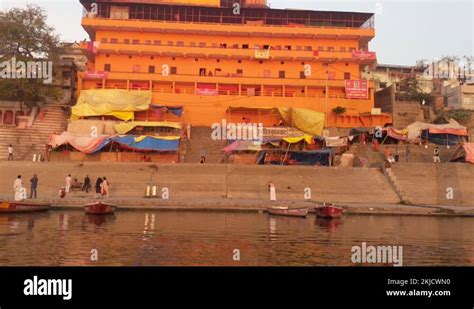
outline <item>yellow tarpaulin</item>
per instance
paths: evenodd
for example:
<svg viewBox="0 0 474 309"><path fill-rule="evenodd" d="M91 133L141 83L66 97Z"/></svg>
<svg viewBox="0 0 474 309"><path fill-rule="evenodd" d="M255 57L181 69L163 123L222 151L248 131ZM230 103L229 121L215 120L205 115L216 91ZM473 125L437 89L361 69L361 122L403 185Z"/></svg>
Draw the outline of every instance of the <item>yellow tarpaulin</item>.
<svg viewBox="0 0 474 309"><path fill-rule="evenodd" d="M153 136L141 135L143 136L136 137L134 140L134 142L138 143L142 141L146 138L154 138L160 140L178 140L182 139L178 136Z"/></svg>
<svg viewBox="0 0 474 309"><path fill-rule="evenodd" d="M138 126L149 127L165 127L178 129L182 129L182 124L177 122L149 122L137 121L135 122L130 122L122 123L114 125L114 127L115 131L119 134L125 134L129 132Z"/></svg>
<svg viewBox="0 0 474 309"><path fill-rule="evenodd" d="M72 119L77 119L81 117L102 116L112 116L125 121L133 120L135 111L146 111L151 103L152 97L151 92L145 91L137 91L100 89L98 90L82 90L75 106L72 107Z"/></svg>
<svg viewBox="0 0 474 309"><path fill-rule="evenodd" d="M303 135L305 136L295 137L291 137L283 138L282 140L291 144L298 143L302 141L303 139L306 143L311 144L313 144L314 143L312 135Z"/></svg>
<svg viewBox="0 0 474 309"><path fill-rule="evenodd" d="M308 109L300 108L277 108L280 114L287 124L292 126L308 134L314 135L321 136L324 128L325 120L325 114Z"/></svg>

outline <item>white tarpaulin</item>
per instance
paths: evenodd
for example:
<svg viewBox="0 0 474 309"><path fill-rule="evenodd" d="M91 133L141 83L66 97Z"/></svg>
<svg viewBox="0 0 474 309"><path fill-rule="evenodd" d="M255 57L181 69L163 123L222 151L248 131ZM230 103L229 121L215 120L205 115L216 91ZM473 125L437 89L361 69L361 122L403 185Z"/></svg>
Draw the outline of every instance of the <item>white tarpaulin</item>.
<svg viewBox="0 0 474 309"><path fill-rule="evenodd" d="M420 122L415 122L407 126L408 134L408 139L410 140L414 140L420 137L422 131L428 129L433 129L440 130L447 129L462 130L466 130L466 127L463 126L453 119L450 119L448 124L438 124L440 125Z"/></svg>

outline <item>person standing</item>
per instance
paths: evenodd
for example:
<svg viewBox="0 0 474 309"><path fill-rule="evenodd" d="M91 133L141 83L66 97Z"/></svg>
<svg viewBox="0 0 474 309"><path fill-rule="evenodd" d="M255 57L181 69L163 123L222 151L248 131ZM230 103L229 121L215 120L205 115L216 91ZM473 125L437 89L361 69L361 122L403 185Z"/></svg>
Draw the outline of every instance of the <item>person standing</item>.
<svg viewBox="0 0 474 309"><path fill-rule="evenodd" d="M107 177L103 177L103 180L101 186L101 192L102 196L109 197L109 184L106 178Z"/></svg>
<svg viewBox="0 0 474 309"><path fill-rule="evenodd" d="M13 148L11 144L8 147L8 161L13 161Z"/></svg>
<svg viewBox="0 0 474 309"><path fill-rule="evenodd" d="M378 152L379 148L379 144L378 140L374 137L372 141L373 146L373 150L374 152Z"/></svg>
<svg viewBox="0 0 474 309"><path fill-rule="evenodd" d="M361 138L361 143L362 145L366 145L366 134L364 133L362 133Z"/></svg>
<svg viewBox="0 0 474 309"><path fill-rule="evenodd" d="M399 158L400 158L398 146L396 146L395 149L395 162L399 163L397 162L399 162Z"/></svg>
<svg viewBox="0 0 474 309"><path fill-rule="evenodd" d="M70 174L69 173L65 180L65 192L68 193L69 193L71 188L72 182L72 178Z"/></svg>
<svg viewBox="0 0 474 309"><path fill-rule="evenodd" d="M440 160L440 155L439 157L440 153L439 148L440 147L436 146L433 152L433 159L434 163L438 163L442 162Z"/></svg>
<svg viewBox="0 0 474 309"><path fill-rule="evenodd" d="M275 186L271 181L268 185L268 189L270 194L270 199L271 201L275 201L277 200L276 195L276 190Z"/></svg>
<svg viewBox="0 0 474 309"><path fill-rule="evenodd" d="M91 191L91 180L88 175L87 175L85 179L84 178L84 182L83 186L82 191L86 191L84 192L88 193L90 189Z"/></svg>
<svg viewBox="0 0 474 309"><path fill-rule="evenodd" d="M96 194L101 194L101 187L103 180L100 176L99 179L98 177L96 181L95 188Z"/></svg>
<svg viewBox="0 0 474 309"><path fill-rule="evenodd" d="M200 153L200 163L203 164L206 162L206 152L203 146L201 146Z"/></svg>
<svg viewBox="0 0 474 309"><path fill-rule="evenodd" d="M408 144L406 147L405 154L405 158L406 162L409 162L411 159L411 150Z"/></svg>
<svg viewBox="0 0 474 309"><path fill-rule="evenodd" d="M15 194L15 201L21 201L25 199L26 197L24 193L23 183L21 178L23 177L20 175L18 175L16 181L15 179L13 187Z"/></svg>
<svg viewBox="0 0 474 309"><path fill-rule="evenodd" d="M37 197L37 188L39 180L39 177L38 179L37 174L33 174L35 175L30 179L31 186L30 195L30 199L34 198L35 200Z"/></svg>

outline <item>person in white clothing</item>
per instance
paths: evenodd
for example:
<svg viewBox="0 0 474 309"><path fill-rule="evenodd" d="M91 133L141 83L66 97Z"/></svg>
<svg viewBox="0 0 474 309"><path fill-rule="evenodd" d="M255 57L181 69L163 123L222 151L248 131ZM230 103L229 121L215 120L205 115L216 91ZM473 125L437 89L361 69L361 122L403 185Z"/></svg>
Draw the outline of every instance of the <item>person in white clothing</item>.
<svg viewBox="0 0 474 309"><path fill-rule="evenodd" d="M15 201L21 201L25 199L26 199L26 190L23 186L23 181L22 183L21 175L18 175L16 181L15 179L13 187L15 194Z"/></svg>
<svg viewBox="0 0 474 309"><path fill-rule="evenodd" d="M270 182L268 185L268 189L270 194L270 199L271 201L275 201L277 200L276 197L276 189L274 184Z"/></svg>
<svg viewBox="0 0 474 309"><path fill-rule="evenodd" d="M66 177L65 182L66 182L65 191L67 193L69 193L71 188L72 182L72 178L70 174Z"/></svg>

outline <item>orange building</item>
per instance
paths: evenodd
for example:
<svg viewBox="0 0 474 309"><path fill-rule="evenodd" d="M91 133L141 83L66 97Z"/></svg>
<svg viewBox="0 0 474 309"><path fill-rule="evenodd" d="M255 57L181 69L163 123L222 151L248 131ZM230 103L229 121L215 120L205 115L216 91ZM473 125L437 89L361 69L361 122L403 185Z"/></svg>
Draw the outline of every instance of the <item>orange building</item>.
<svg viewBox="0 0 474 309"><path fill-rule="evenodd" d="M365 13L269 9L263 0L81 0L85 10L82 25L90 36L92 42L83 42L82 47L89 56L88 71L79 74L79 88L83 90L96 89L120 89L152 91L152 104L167 106L183 106L183 121L192 125L208 125L228 118L233 108L243 107L249 113L259 114L258 108L292 107L305 108L326 113L328 127L348 127L382 125L391 120L386 115L371 115L374 104L374 82L361 80L361 71L376 62L375 53L368 51L368 43L375 35L373 14ZM346 108L345 114L337 116L331 111L338 106Z"/></svg>

